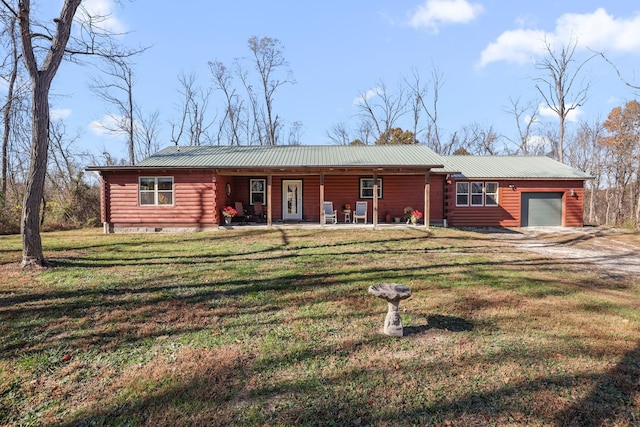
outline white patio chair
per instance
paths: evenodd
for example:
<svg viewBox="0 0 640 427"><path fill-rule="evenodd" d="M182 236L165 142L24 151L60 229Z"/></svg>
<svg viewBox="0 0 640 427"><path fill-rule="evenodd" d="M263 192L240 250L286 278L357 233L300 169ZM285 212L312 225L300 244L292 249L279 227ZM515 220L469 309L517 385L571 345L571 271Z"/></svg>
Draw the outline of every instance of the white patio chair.
<svg viewBox="0 0 640 427"><path fill-rule="evenodd" d="M333 202L330 201L328 202L325 201L323 204L324 210L324 221L325 225L330 219L335 225L337 222L337 211L333 209Z"/></svg>
<svg viewBox="0 0 640 427"><path fill-rule="evenodd" d="M362 202L358 201L357 203L356 201L356 206L355 210L353 214L353 223L357 223L357 220L360 219L364 220L364 224L367 224L367 209L368 203L366 202Z"/></svg>

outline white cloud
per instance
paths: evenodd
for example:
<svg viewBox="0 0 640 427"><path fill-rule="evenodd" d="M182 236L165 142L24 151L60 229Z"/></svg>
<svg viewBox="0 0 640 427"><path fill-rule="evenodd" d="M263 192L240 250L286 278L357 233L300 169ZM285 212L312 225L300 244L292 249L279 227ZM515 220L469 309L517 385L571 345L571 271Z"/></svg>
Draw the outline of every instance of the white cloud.
<svg viewBox="0 0 640 427"><path fill-rule="evenodd" d="M545 45L544 42L549 38L546 32L538 30L531 30L519 29L517 30L507 31L501 34L496 41L491 43L482 51L479 66L481 67L490 63L503 60L520 64L531 62L532 58L543 50Z"/></svg>
<svg viewBox="0 0 640 427"><path fill-rule="evenodd" d="M121 34L127 31L124 23L114 14L115 4L114 0L83 0L82 7L78 12L78 20L84 23L88 22L88 18L89 16L93 17L93 21L97 27L117 34ZM97 23L95 20L96 16L100 18Z"/></svg>
<svg viewBox="0 0 640 427"><path fill-rule="evenodd" d="M522 64L530 61L538 55L544 52L544 45L545 41L551 44L567 44L573 40L577 43L579 48L587 48L605 51L611 50L625 53L634 52L640 52L640 15L624 19L614 17L608 14L604 8L599 8L592 13L582 14L563 14L556 22L556 26L553 32L533 29L519 29L505 31L482 51L478 65L482 67L492 62L504 61Z"/></svg>
<svg viewBox="0 0 640 427"><path fill-rule="evenodd" d="M115 136L113 137L121 136L126 134L126 132L119 130L124 119L124 116L118 116L111 114L106 114L101 119L90 122L88 126L90 130L94 135L101 136Z"/></svg>
<svg viewBox="0 0 640 427"><path fill-rule="evenodd" d="M471 21L477 17L483 10L483 6L477 3L472 3L467 0L427 0L424 4L418 7L409 17L408 24L415 28L427 28L436 31L441 25L451 23L466 23Z"/></svg>
<svg viewBox="0 0 640 427"><path fill-rule="evenodd" d="M569 40L572 36L577 39L580 46L595 49L613 50L620 52L640 52L640 15L625 19L616 18L608 14L604 8L600 8L589 14L565 14L558 19L556 30L557 37L561 40Z"/></svg>
<svg viewBox="0 0 640 427"><path fill-rule="evenodd" d="M554 118L559 118L556 112L546 104L540 104L539 109L539 114L541 117ZM577 123L579 120L579 116L583 114L584 111L579 107L573 109L567 114L566 121L568 122Z"/></svg>
<svg viewBox="0 0 640 427"><path fill-rule="evenodd" d="M355 105L361 104L365 101L367 101L381 94L383 91L380 87L376 87L371 89L370 89L366 92L357 96L354 100L353 103Z"/></svg>
<svg viewBox="0 0 640 427"><path fill-rule="evenodd" d="M69 118L72 114L72 110L70 109L51 109L50 113L50 117L52 120L65 119Z"/></svg>

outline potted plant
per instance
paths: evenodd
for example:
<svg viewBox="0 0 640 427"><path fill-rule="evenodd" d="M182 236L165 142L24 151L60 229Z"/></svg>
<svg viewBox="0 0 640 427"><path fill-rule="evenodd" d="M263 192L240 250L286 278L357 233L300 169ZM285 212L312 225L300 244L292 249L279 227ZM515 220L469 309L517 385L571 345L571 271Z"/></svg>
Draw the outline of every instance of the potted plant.
<svg viewBox="0 0 640 427"><path fill-rule="evenodd" d="M413 210L411 213L410 218L411 222L414 226L417 225L418 220L422 219L423 215L419 210Z"/></svg>
<svg viewBox="0 0 640 427"><path fill-rule="evenodd" d="M225 207L222 212L223 216L224 216L225 224L229 225L231 222L232 217L236 216L238 211L234 208L230 206L225 206Z"/></svg>

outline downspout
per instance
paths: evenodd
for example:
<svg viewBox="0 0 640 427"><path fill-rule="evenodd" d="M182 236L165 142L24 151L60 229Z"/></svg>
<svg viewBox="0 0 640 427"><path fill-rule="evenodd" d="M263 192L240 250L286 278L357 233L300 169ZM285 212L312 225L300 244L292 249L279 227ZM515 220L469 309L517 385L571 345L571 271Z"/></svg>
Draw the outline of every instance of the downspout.
<svg viewBox="0 0 640 427"><path fill-rule="evenodd" d="M377 230L378 224L378 189L377 178L378 180L377 172L374 172L373 177L373 219L373 228Z"/></svg>
<svg viewBox="0 0 640 427"><path fill-rule="evenodd" d="M430 169L425 173L424 196L424 216L423 214L425 229L429 230L430 225Z"/></svg>
<svg viewBox="0 0 640 427"><path fill-rule="evenodd" d="M320 223L321 227L325 227L325 215L324 210L325 192L324 177L324 173L320 172L320 186L319 190L320 204Z"/></svg>
<svg viewBox="0 0 640 427"><path fill-rule="evenodd" d="M449 190L448 186L451 178L451 174L447 174L444 181L443 182L443 198L444 196L443 205L443 227L447 228L448 226L448 216Z"/></svg>
<svg viewBox="0 0 640 427"><path fill-rule="evenodd" d="M272 174L268 174L267 177L267 229L271 229L272 227Z"/></svg>
<svg viewBox="0 0 640 427"><path fill-rule="evenodd" d="M109 219L109 209L108 205L110 200L108 196L108 187L104 173L101 171L98 173L100 174L101 202L102 207L101 212L101 217L103 224L103 230L104 234L109 234L110 230Z"/></svg>

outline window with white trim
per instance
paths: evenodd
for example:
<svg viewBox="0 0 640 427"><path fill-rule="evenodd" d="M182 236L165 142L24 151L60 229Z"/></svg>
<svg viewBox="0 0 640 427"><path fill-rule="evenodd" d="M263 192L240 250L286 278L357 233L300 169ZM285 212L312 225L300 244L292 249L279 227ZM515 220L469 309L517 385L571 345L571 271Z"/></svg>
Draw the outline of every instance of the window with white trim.
<svg viewBox="0 0 640 427"><path fill-rule="evenodd" d="M139 205L144 206L173 205L173 195L174 181L173 177L139 177Z"/></svg>
<svg viewBox="0 0 640 427"><path fill-rule="evenodd" d="M471 182L471 206L484 206L484 182Z"/></svg>
<svg viewBox="0 0 640 427"><path fill-rule="evenodd" d="M498 206L498 196L499 186L498 182L456 182L456 206Z"/></svg>
<svg viewBox="0 0 640 427"><path fill-rule="evenodd" d="M250 198L251 204L258 202L265 204L266 199L265 195L266 181L265 179L250 179Z"/></svg>
<svg viewBox="0 0 640 427"><path fill-rule="evenodd" d="M498 206L498 189L499 187L498 182L485 182L485 206Z"/></svg>
<svg viewBox="0 0 640 427"><path fill-rule="evenodd" d="M469 182L456 182L456 206L469 206Z"/></svg>
<svg viewBox="0 0 640 427"><path fill-rule="evenodd" d="M373 178L360 178L360 199L373 199L374 183ZM381 199L383 194L382 189L382 178L377 178L377 186L378 184L377 193L377 198Z"/></svg>

